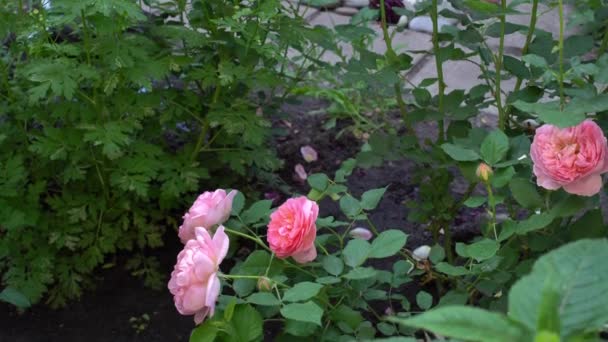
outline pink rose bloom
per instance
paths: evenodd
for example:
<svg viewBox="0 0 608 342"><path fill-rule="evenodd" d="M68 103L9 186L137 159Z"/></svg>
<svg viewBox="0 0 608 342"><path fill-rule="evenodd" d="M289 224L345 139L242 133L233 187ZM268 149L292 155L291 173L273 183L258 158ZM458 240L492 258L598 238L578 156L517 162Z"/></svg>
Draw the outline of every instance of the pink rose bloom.
<svg viewBox="0 0 608 342"><path fill-rule="evenodd" d="M201 227L195 228L195 238L188 241L177 257L177 261L168 284L168 288L173 295L175 305L179 313L183 315L194 315L195 324L200 324L207 316L213 317L215 306L220 290L220 282L217 274L220 264L226 255L229 245L229 240L224 231L224 227L220 225L212 239L207 230Z"/></svg>
<svg viewBox="0 0 608 342"><path fill-rule="evenodd" d="M555 190L561 187L568 193L584 196L592 196L599 192L602 186L601 174L608 171L608 164L607 141L600 127L594 122L589 119L576 126L562 129L555 126L546 124L537 129L531 148L531 158L534 164L533 169L538 185L549 190Z"/></svg>
<svg viewBox="0 0 608 342"><path fill-rule="evenodd" d="M316 221L318 214L318 206L315 202L303 197L289 199L274 212L271 214L267 237L271 250L280 258L293 257L296 262L301 263L309 262L315 259L317 255L316 249L314 243L316 236Z"/></svg>
<svg viewBox="0 0 608 342"><path fill-rule="evenodd" d="M198 197L190 209L183 217L183 223L179 228L178 236L184 245L189 240L195 238L195 227L202 227L209 229L216 225L224 223L229 217L232 209L232 203L237 191L233 190L226 194L226 190L219 189L213 192L205 192Z"/></svg>

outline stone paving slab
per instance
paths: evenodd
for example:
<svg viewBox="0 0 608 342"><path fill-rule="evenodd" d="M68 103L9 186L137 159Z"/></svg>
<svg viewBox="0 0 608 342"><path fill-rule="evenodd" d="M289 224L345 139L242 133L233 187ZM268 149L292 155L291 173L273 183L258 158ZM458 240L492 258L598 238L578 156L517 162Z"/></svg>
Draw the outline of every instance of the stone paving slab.
<svg viewBox="0 0 608 342"><path fill-rule="evenodd" d="M395 33L392 40L392 44L397 53L403 52L420 51L429 51L432 49L431 36L427 34L408 30ZM313 17L309 22L312 26L321 25L327 27L332 28L338 25L344 25L350 23L350 17L331 12L323 12ZM371 50L380 54L384 54L386 50L386 44L384 40L381 27L375 23L370 23L369 27L375 31L375 37L370 47ZM327 52L322 59L327 62L334 64L342 60L334 52ZM342 49L342 53L348 60L353 54L353 48L350 44L340 43ZM412 55L414 64L418 63L425 54L419 53ZM390 28L391 35L393 28Z"/></svg>
<svg viewBox="0 0 608 342"><path fill-rule="evenodd" d="M482 72L478 66L468 61L461 60L455 61L450 60L443 63L444 81L446 85L446 94L457 89L467 90L479 84L485 84L485 81L481 78ZM416 86L425 79L430 78L437 78L437 72L434 57L425 57L425 62L419 70L412 72L405 77ZM515 77L507 80L502 80L501 87L507 93L511 92L515 86ZM426 88L432 95L438 94L438 84L436 83ZM497 109L491 107L486 111L489 113L497 113ZM479 63L478 57L472 60Z"/></svg>
<svg viewBox="0 0 608 342"><path fill-rule="evenodd" d="M559 13L557 7L551 8L543 4L539 4L537 12L537 18L536 29L552 33L554 39L559 39ZM531 4L521 4L515 8L524 14L515 14L507 15L506 20L509 23L521 25L525 26L529 26L531 14ZM516 51L520 51L525 44L526 32L523 33L517 32L505 36L505 47L516 48ZM488 44L493 48L499 47L499 38L487 38ZM566 5L564 8L564 16L566 21L573 10L572 7ZM579 32L574 28L568 28L566 24L565 36L570 36Z"/></svg>
<svg viewBox="0 0 608 342"><path fill-rule="evenodd" d="M300 4L296 1L282 0L281 5L291 11L297 9L298 11L299 16L300 16L305 19L309 18L319 13L320 12L318 9Z"/></svg>

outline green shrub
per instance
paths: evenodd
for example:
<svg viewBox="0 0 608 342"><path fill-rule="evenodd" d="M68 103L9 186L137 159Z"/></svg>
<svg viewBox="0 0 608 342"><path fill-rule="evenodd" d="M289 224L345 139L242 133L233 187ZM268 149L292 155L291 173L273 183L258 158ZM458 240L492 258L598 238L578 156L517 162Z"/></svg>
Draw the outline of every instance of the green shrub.
<svg viewBox="0 0 608 342"><path fill-rule="evenodd" d="M3 284L21 292L33 302L37 302L49 291L48 301L54 305L64 304L67 299L79 296L94 268L112 266L115 261L107 257L125 249L132 256L127 265L135 274L144 275L147 285L160 286L164 281L156 270L157 262L143 251L162 245L163 232L176 225L167 213L181 210L205 181L212 178L215 184L231 184L239 176L248 176L257 170L272 170L280 164L267 145L270 122L262 113L276 103L276 95L284 95L277 86L297 84L298 77L289 68L286 52L291 46L300 51L310 46L305 37L313 31L303 28L301 19L277 0L258 2L241 8L238 1L194 1L186 7L186 1L77 0L53 0L49 10L38 6L29 9L20 1L7 1L0 4L0 36L5 42L0 48L0 246L0 270Z"/></svg>

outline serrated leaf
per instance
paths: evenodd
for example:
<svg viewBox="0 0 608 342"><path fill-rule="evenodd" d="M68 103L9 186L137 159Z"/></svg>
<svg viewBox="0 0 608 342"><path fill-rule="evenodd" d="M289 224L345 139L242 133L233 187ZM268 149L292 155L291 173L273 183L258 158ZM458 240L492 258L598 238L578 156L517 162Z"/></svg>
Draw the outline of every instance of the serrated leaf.
<svg viewBox="0 0 608 342"><path fill-rule="evenodd" d="M344 260L346 265L353 267L363 264L370 254L371 246L367 241L360 239L351 239L347 244L342 253Z"/></svg>
<svg viewBox="0 0 608 342"><path fill-rule="evenodd" d="M393 230L388 230L381 233L374 239L371 245L371 249L369 255L370 258L385 258L393 255L399 252L405 245L407 241L407 235L401 231L392 229Z"/></svg>
<svg viewBox="0 0 608 342"><path fill-rule="evenodd" d="M366 210L371 210L375 209L383 196L387 189L385 186L384 188L372 189L367 191L362 194L361 201L361 207Z"/></svg>
<svg viewBox="0 0 608 342"><path fill-rule="evenodd" d="M478 153L474 151L454 144L447 143L442 145L441 146L442 150L447 154L453 159L457 161L475 161L481 159Z"/></svg>
<svg viewBox="0 0 608 342"><path fill-rule="evenodd" d="M322 265L325 270L330 274L336 276L340 275L343 271L344 267L344 265L343 261L339 258L333 255L329 255L322 258Z"/></svg>
<svg viewBox="0 0 608 342"><path fill-rule="evenodd" d="M309 282L301 282L296 284L291 288L287 290L283 296L282 300L289 302L304 301L310 299L318 294L321 289L322 289L323 285L317 283Z"/></svg>
<svg viewBox="0 0 608 342"><path fill-rule="evenodd" d="M502 342L525 341L529 333L512 322L504 315L483 310L478 308L461 306L443 306L414 317L407 319L391 317L387 320L411 327L428 330L441 335L458 339L473 341L485 341Z"/></svg>
<svg viewBox="0 0 608 342"><path fill-rule="evenodd" d="M323 310L319 306L314 303L309 301L305 303L295 303L289 304L283 307L280 311L282 316L286 318L301 322L306 322L315 324L321 327L321 319L323 315Z"/></svg>
<svg viewBox="0 0 608 342"><path fill-rule="evenodd" d="M271 306L273 306L280 305L280 301L278 300L274 294L266 292L256 292L249 296L246 300L247 302L258 305Z"/></svg>
<svg viewBox="0 0 608 342"><path fill-rule="evenodd" d="M541 256L536 262L530 274L524 277L514 284L509 294L509 316L531 329L535 329L541 315L543 296L548 292L552 292L557 296L559 321L561 326L561 339L588 331L599 331L608 320L608 297L604 295L608 290L608 265L605 261L608 257L608 241L604 239L592 240L586 239L570 243Z"/></svg>
<svg viewBox="0 0 608 342"><path fill-rule="evenodd" d="M509 147L509 141L507 136L503 132L499 130L495 130L488 134L482 143L480 150L481 155L484 160L490 165L494 165L502 160L506 155L508 151Z"/></svg>

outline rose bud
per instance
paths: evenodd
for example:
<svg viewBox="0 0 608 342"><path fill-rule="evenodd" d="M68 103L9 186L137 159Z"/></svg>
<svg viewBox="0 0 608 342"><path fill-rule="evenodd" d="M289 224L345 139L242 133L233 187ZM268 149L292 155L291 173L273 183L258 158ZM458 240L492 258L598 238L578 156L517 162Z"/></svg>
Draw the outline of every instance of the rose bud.
<svg viewBox="0 0 608 342"><path fill-rule="evenodd" d="M484 182L488 182L493 173L493 171L491 167L484 163L480 163L476 171L476 174L478 178Z"/></svg>
<svg viewBox="0 0 608 342"><path fill-rule="evenodd" d="M257 289L260 291L265 292L269 292L271 291L273 287L273 283L272 280L267 277L260 277L258 280L257 285Z"/></svg>

